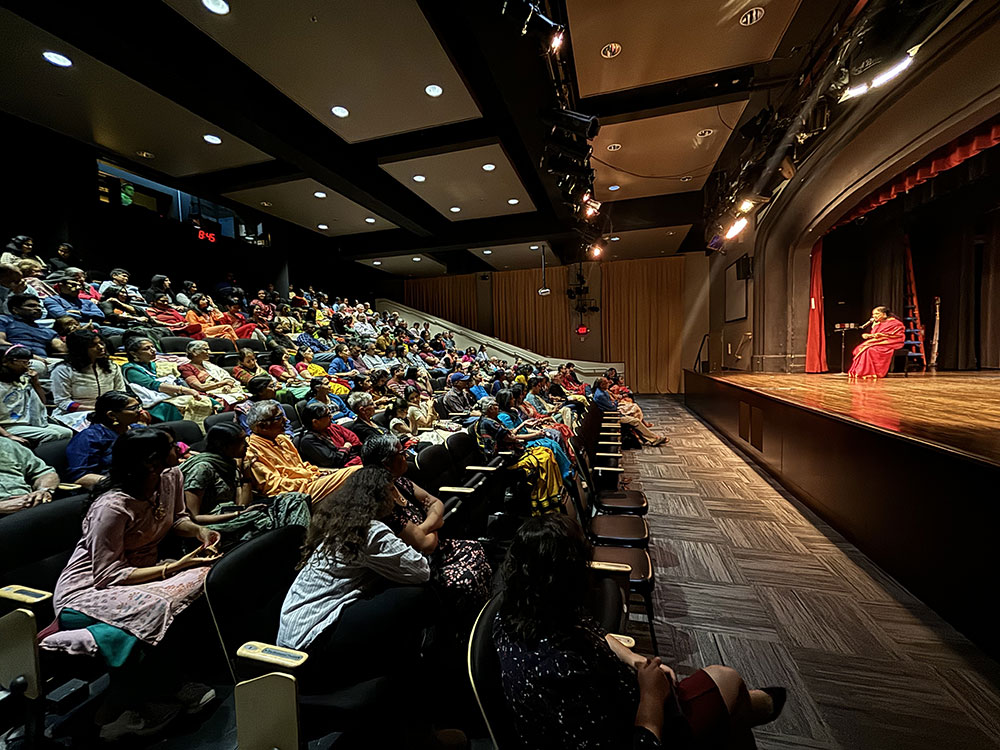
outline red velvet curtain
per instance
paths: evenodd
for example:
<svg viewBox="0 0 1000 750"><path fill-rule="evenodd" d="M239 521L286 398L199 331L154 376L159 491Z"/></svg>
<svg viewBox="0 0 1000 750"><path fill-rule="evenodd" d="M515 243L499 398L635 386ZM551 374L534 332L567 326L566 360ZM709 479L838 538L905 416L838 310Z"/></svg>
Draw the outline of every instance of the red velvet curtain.
<svg viewBox="0 0 1000 750"><path fill-rule="evenodd" d="M822 373L828 370L826 351L825 320L824 313L822 266L822 253L823 243L821 238L813 248L811 254L810 299L807 336L806 373Z"/></svg>
<svg viewBox="0 0 1000 750"><path fill-rule="evenodd" d="M955 167L975 155L1000 143L1000 117L996 117L991 120L961 136L950 143L934 152L862 200L857 206L838 222L836 226L848 223L882 205L942 172Z"/></svg>

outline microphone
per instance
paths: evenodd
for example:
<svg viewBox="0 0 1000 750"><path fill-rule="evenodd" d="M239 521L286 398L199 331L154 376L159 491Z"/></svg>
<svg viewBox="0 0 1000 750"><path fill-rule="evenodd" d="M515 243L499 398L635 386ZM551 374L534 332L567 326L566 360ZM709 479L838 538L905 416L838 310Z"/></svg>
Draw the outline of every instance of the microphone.
<svg viewBox="0 0 1000 750"><path fill-rule="evenodd" d="M873 323L874 322L874 318L870 318L870 319L859 327L863 329L867 327Z"/></svg>

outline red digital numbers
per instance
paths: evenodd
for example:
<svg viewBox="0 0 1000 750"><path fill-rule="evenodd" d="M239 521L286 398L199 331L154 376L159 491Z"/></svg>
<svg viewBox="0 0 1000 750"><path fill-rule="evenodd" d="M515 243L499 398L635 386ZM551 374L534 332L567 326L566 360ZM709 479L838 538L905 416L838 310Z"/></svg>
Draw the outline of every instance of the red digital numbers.
<svg viewBox="0 0 1000 750"><path fill-rule="evenodd" d="M198 232L198 239L202 240L206 240L210 242L216 242L216 234L213 232L207 232L203 230L199 229Z"/></svg>

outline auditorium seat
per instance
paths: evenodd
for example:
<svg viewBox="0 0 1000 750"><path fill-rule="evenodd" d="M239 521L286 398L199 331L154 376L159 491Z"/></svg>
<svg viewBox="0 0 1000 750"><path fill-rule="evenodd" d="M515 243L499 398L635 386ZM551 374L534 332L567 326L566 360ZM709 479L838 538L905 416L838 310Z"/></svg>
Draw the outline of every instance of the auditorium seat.
<svg viewBox="0 0 1000 750"><path fill-rule="evenodd" d="M68 464L66 455L66 451L70 438L61 440L47 441L39 444L33 449L33 453L39 458L56 471L62 481L69 481L67 476L68 470Z"/></svg>
<svg viewBox="0 0 1000 750"><path fill-rule="evenodd" d="M236 415L233 411L210 415L204 421L206 433L208 429L216 424L223 423L236 423Z"/></svg>
<svg viewBox="0 0 1000 750"><path fill-rule="evenodd" d="M176 440L182 442L187 443L189 446L199 442L204 438L204 434L198 424L189 420L178 420L160 423L153 426L162 427L168 427L172 430Z"/></svg>
<svg viewBox="0 0 1000 750"><path fill-rule="evenodd" d="M225 338L213 338L209 337L204 340L209 346L211 352L218 353L234 353L236 348L232 340Z"/></svg>
<svg viewBox="0 0 1000 750"><path fill-rule="evenodd" d="M194 339L188 337L174 336L169 336L160 338L160 348L163 353L176 353L185 354L187 345Z"/></svg>
<svg viewBox="0 0 1000 750"><path fill-rule="evenodd" d="M238 338L236 341L236 349L242 349L246 348L256 352L265 352L266 348L263 342L258 339L252 338Z"/></svg>

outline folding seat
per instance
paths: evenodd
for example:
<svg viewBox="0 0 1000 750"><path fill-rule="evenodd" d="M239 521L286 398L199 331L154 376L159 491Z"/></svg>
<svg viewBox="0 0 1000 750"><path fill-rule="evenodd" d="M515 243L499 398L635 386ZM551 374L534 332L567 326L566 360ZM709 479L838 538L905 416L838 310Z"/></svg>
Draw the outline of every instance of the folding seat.
<svg viewBox="0 0 1000 750"><path fill-rule="evenodd" d="M172 336L169 336L160 338L160 348L163 353L174 353L185 354L187 345L194 339L188 337Z"/></svg>

